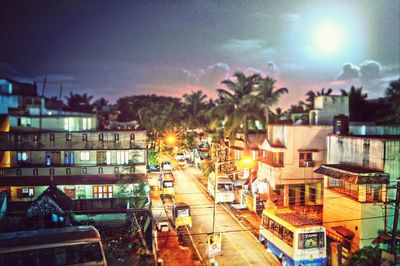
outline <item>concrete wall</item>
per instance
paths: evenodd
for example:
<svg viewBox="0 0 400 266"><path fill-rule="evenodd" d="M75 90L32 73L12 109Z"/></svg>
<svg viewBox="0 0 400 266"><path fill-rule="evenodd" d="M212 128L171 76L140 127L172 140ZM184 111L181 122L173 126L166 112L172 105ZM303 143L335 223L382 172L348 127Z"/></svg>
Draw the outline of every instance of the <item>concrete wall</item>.
<svg viewBox="0 0 400 266"><path fill-rule="evenodd" d="M312 179L316 175L312 172L323 163L325 163L326 153L326 136L332 132L332 126L288 125L274 125L270 127L270 143L274 144L280 142L286 147L284 154L284 167L280 169L280 174L282 183L297 183L299 184L304 183L304 179ZM300 159L299 154L299 150L308 150L314 149L319 151L313 152L313 161L315 161L315 167L299 167L299 163Z"/></svg>
<svg viewBox="0 0 400 266"><path fill-rule="evenodd" d="M341 225L352 231L355 235L353 242L360 248L371 244L374 239L378 236L378 232L384 228L383 203L361 203L355 200L349 198L341 194L329 189L324 189L323 221L323 225L331 232L335 233L332 227Z"/></svg>
<svg viewBox="0 0 400 266"><path fill-rule="evenodd" d="M8 114L8 108L17 108L19 105L19 96L17 95L1 95L0 93L0 114Z"/></svg>
<svg viewBox="0 0 400 266"><path fill-rule="evenodd" d="M27 116L25 117L30 118L31 122L30 127L24 127L26 128L30 128L33 130L41 128L46 130L63 131L86 131L95 130L97 127L97 119L94 115L90 115L86 117L72 117L42 116L42 118L36 117L31 116L31 117ZM10 116L10 128L19 128L22 127L18 125L18 119L26 116ZM86 127L83 125L86 124Z"/></svg>
<svg viewBox="0 0 400 266"><path fill-rule="evenodd" d="M320 125L332 125L334 116L341 114L348 116L349 114L349 100L347 96L332 96L319 96L315 97L314 102L314 109L310 113L310 123ZM316 119L313 118L316 117Z"/></svg>

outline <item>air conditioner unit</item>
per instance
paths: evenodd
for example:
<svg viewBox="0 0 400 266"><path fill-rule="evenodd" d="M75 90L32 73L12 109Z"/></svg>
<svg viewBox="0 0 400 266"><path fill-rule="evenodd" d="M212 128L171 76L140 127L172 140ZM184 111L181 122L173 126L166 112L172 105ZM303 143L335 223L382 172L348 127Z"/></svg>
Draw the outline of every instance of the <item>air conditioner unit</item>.
<svg viewBox="0 0 400 266"><path fill-rule="evenodd" d="M314 167L315 166L315 162L313 161L305 161L304 164L305 167Z"/></svg>

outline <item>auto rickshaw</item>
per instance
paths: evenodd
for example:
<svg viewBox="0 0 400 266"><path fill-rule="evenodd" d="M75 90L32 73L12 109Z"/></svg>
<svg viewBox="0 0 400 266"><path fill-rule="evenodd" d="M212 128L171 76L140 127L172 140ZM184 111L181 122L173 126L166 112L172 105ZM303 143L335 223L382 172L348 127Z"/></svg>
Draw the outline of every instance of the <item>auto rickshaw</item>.
<svg viewBox="0 0 400 266"><path fill-rule="evenodd" d="M173 179L169 179L161 178L160 183L160 197L174 197L175 192L174 189L174 181Z"/></svg>
<svg viewBox="0 0 400 266"><path fill-rule="evenodd" d="M186 226L192 227L192 220L190 210L190 206L182 202L177 202L179 203L174 203L173 208L173 216L174 220L175 228Z"/></svg>

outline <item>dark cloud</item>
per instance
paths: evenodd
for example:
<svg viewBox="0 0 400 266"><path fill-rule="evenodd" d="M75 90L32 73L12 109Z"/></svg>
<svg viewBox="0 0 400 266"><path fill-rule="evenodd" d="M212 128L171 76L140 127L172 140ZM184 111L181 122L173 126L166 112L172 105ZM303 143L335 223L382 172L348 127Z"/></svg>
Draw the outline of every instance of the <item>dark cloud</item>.
<svg viewBox="0 0 400 266"><path fill-rule="evenodd" d="M213 88L220 84L221 81L229 77L230 71L230 67L226 64L221 62L210 65L203 69L199 69L193 72L187 69L183 68L182 71L183 81L182 79L179 83L190 85L197 85L208 88L212 87Z"/></svg>
<svg viewBox="0 0 400 266"><path fill-rule="evenodd" d="M382 66L379 62L372 60L365 60L359 65L361 66L356 66L351 63L345 63L342 70L337 76L336 80L348 80L360 77L363 79L375 79L380 77L382 73Z"/></svg>
<svg viewBox="0 0 400 266"><path fill-rule="evenodd" d="M359 77L359 71L360 71L358 67L350 63L345 63L342 70L338 75L336 79L339 80L346 80L353 79Z"/></svg>
<svg viewBox="0 0 400 266"><path fill-rule="evenodd" d="M368 79L378 78L380 76L381 72L382 66L379 62L371 60L366 60L360 65L360 69L361 77Z"/></svg>

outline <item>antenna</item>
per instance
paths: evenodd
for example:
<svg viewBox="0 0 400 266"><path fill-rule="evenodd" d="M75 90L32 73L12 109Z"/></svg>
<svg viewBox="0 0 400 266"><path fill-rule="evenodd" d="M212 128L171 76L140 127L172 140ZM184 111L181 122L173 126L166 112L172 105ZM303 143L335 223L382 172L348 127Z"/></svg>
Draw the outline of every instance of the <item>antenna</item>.
<svg viewBox="0 0 400 266"><path fill-rule="evenodd" d="M42 96L44 96L47 79L47 76L45 76L43 83L42 92Z"/></svg>
<svg viewBox="0 0 400 266"><path fill-rule="evenodd" d="M61 81L59 93L59 100L63 101L62 100L62 95L63 85L62 81Z"/></svg>

